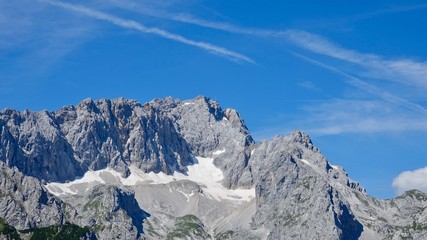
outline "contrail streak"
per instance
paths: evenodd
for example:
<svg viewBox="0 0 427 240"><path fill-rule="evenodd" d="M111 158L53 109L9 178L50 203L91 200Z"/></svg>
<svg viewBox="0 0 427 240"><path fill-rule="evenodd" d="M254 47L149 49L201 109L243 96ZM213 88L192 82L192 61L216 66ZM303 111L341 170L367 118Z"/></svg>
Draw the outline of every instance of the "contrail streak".
<svg viewBox="0 0 427 240"><path fill-rule="evenodd" d="M305 56L291 51L290 52L294 55L304 60L305 61L321 67L328 70L336 73L345 77L346 77L347 81L346 82L351 85L365 91L377 96L386 101L397 105L402 106L408 109L427 115L427 109L421 105L412 102L394 95L386 91L380 89L350 74L344 72L338 69L328 65Z"/></svg>
<svg viewBox="0 0 427 240"><path fill-rule="evenodd" d="M256 64L254 60L247 56L227 49L219 46L204 42L189 39L177 34L171 33L162 29L156 28L147 27L140 23L133 20L124 19L92 9L79 5L75 5L58 1L46 0L37 0L55 6L80 13L85 15L91 17L109 22L113 24L124 28L137 30L144 33L153 34L161 37L167 39L183 43L189 45L197 47L205 50L213 54L223 56L235 60L244 61L252 64Z"/></svg>

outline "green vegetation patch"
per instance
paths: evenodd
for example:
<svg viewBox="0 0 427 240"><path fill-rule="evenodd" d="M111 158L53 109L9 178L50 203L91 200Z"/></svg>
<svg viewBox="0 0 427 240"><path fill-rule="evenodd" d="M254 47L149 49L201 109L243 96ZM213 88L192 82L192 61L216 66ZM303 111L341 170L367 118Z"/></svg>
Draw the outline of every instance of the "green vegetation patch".
<svg viewBox="0 0 427 240"><path fill-rule="evenodd" d="M53 240L78 240L83 237L87 235L90 231L89 227L85 227L83 228L77 225L69 223L62 225L55 225L47 227L42 228L30 229L20 231L21 233L28 234L32 234L30 240L44 240L48 239Z"/></svg>
<svg viewBox="0 0 427 240"><path fill-rule="evenodd" d="M12 226L8 225L4 220L5 219L0 218L0 237L3 236L4 236L8 239L17 240L21 239L19 235L17 230Z"/></svg>
<svg viewBox="0 0 427 240"><path fill-rule="evenodd" d="M178 239L187 238L193 236L197 236L201 238L210 238L210 235L206 233L201 222L196 216L192 215L185 215L187 216L179 217L176 219L175 228L172 232L169 232L166 238L167 240Z"/></svg>
<svg viewBox="0 0 427 240"><path fill-rule="evenodd" d="M416 230L414 231L423 232L427 232L427 224L425 223L419 223L414 220L412 225L412 229Z"/></svg>
<svg viewBox="0 0 427 240"><path fill-rule="evenodd" d="M101 204L99 199L95 199L87 203L83 206L83 211L88 211L93 210L98 213L100 208Z"/></svg>
<svg viewBox="0 0 427 240"><path fill-rule="evenodd" d="M228 230L228 231L220 233L216 235L215 234L215 239L220 240L232 239L233 235L234 235L234 231L230 230Z"/></svg>

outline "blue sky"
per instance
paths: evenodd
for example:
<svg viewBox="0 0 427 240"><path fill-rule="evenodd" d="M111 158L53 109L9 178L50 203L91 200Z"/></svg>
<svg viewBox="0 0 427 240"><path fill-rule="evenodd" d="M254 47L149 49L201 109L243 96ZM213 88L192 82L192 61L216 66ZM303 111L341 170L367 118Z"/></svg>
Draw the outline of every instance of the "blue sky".
<svg viewBox="0 0 427 240"><path fill-rule="evenodd" d="M427 151L426 143L427 115L427 4L420 1L245 1L172 0L168 1L128 0L81 1L31 0L10 1L0 0L0 108L43 110L55 110L65 105L76 104L84 98L132 98L143 102L167 96L183 99L191 99L199 95L205 95L218 101L223 108L232 107L240 112L257 141L289 133L295 129L306 130L332 164L341 165L374 196L388 198L414 187L427 191Z"/></svg>

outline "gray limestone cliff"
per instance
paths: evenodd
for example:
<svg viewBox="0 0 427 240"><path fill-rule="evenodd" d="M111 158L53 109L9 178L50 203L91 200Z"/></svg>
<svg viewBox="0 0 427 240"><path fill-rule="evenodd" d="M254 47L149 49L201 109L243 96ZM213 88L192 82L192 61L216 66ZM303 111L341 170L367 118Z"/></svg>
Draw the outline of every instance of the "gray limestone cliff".
<svg viewBox="0 0 427 240"><path fill-rule="evenodd" d="M297 131L288 136L255 143L241 116L234 109L223 109L215 102L203 96L193 100L183 101L170 98L156 99L145 104L121 98L113 100L104 99L96 100L86 99L76 106L67 106L55 111L43 111L37 112L6 109L0 112L0 160L2 172L0 176L0 217L9 225L21 230L73 223L91 229L99 239L332 239L427 239L427 195L415 189L393 199L377 199L369 196L358 183L350 179L342 167L331 165L311 140L307 134ZM133 186L124 185L113 175L104 177L110 180L97 184L77 184L72 187L86 190L76 193L53 196L45 185L51 182L69 183L90 171L109 169L117 171L125 178L131 175L131 165L145 173L186 174L189 167L198 163L196 157L212 158L214 165L223 172L222 185L229 190L254 189L254 198L248 201L212 198L206 191L208 187L188 180L177 180L172 182L138 183Z"/></svg>
<svg viewBox="0 0 427 240"><path fill-rule="evenodd" d="M103 99L95 101L88 98L76 106L68 106L53 112L32 112L27 110L23 112L7 109L0 112L0 135L1 139L0 158L9 167L16 167L24 174L48 181L66 181L82 175L88 170L95 170L111 167L126 175L130 164L136 165L147 172L163 172L170 175L173 171L185 172L185 166L193 164L192 155L203 156L211 156L214 150L220 148L226 149L235 161L225 161L218 159L217 163L226 173L225 185L234 186L238 177L233 175L232 169L241 170L247 165L248 156L242 150L254 143L243 121L235 110L222 110L217 103L204 97L185 102L168 98L154 100L143 105L133 100L120 99L112 100Z"/></svg>
<svg viewBox="0 0 427 240"><path fill-rule="evenodd" d="M0 177L0 217L4 219L7 223L19 229L23 229L39 227L46 227L50 225L61 224L65 223L65 213L63 210L64 203L59 199L52 195L42 187L42 184L37 179L23 175L23 174L15 169L10 169L2 163L0 165L1 170Z"/></svg>

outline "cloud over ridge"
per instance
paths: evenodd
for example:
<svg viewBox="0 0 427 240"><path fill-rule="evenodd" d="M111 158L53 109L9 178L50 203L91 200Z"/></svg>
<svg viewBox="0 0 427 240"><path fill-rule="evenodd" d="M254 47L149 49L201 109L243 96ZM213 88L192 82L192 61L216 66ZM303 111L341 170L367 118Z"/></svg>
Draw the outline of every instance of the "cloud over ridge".
<svg viewBox="0 0 427 240"><path fill-rule="evenodd" d="M396 190L397 194L401 194L406 191L408 190L417 189L427 193L427 165L426 167L418 169L411 171L405 171L401 173L394 179L392 184L393 186Z"/></svg>

